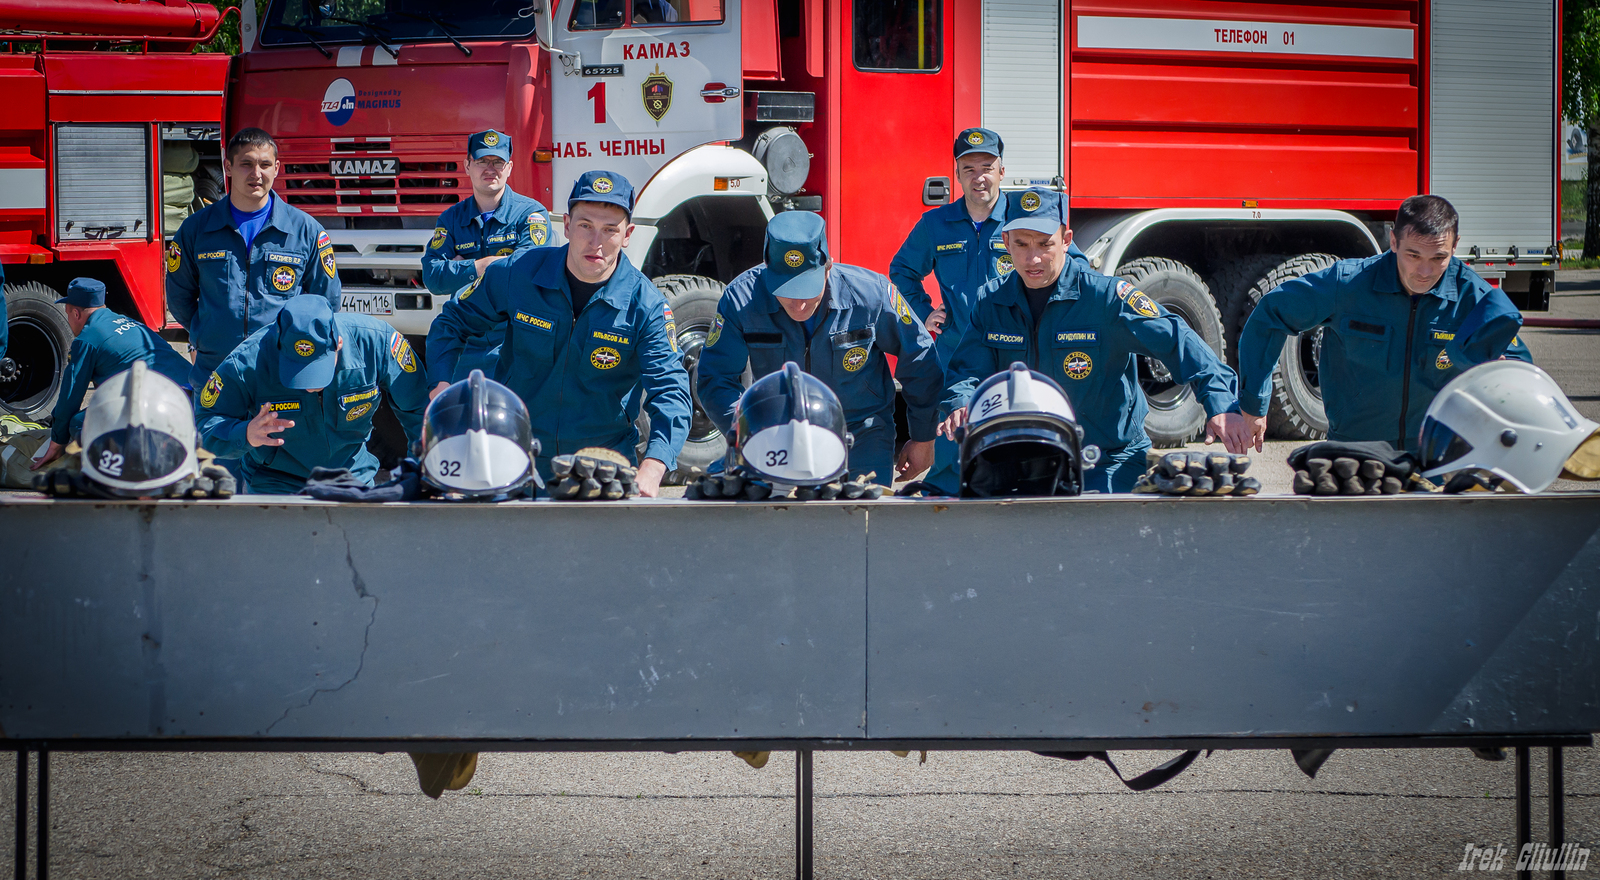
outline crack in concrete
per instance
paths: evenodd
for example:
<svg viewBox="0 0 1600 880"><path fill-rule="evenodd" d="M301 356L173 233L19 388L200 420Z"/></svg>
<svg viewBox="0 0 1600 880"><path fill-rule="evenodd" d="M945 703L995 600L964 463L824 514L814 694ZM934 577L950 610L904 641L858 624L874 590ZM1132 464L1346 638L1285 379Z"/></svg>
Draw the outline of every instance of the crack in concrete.
<svg viewBox="0 0 1600 880"><path fill-rule="evenodd" d="M371 599L372 603L371 613L363 631L363 641L356 668L349 678L333 687L316 687L302 704L288 706L281 716L266 728L263 735L270 734L275 727L283 721L295 710L309 707L318 694L326 692L337 692L355 681L361 673L364 667L365 658L370 642L370 631L375 621L379 598L369 593L364 580L357 569L353 559L353 549L347 532L343 526L333 521L330 509L324 511L330 526L338 528L344 540L346 551L346 563L350 570L352 584L359 599Z"/></svg>
<svg viewBox="0 0 1600 880"><path fill-rule="evenodd" d="M340 778L347 780L355 785L359 790L358 794L369 795L389 795L395 792L373 787L356 775L332 769L320 767L313 764L309 755L300 755L303 763L307 770L315 774Z"/></svg>

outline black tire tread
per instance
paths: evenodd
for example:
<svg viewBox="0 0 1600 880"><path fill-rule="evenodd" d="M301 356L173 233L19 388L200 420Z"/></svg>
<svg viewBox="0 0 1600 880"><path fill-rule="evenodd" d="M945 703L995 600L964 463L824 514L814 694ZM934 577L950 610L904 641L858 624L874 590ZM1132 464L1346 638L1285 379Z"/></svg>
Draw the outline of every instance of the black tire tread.
<svg viewBox="0 0 1600 880"><path fill-rule="evenodd" d="M1335 255L1323 253L1310 253L1289 257L1263 276L1247 290L1248 308L1238 317L1236 333L1241 333L1244 325L1260 299L1286 281L1328 268L1341 259ZM1268 433L1282 439L1315 441L1325 439L1326 432L1309 423L1294 404L1277 371L1274 371L1272 395L1268 413Z"/></svg>
<svg viewBox="0 0 1600 880"><path fill-rule="evenodd" d="M27 420L36 421L49 416L52 412L60 392L59 382L66 365L66 357L73 341L73 336L62 308L54 302L62 295L56 290L36 280L17 283L6 283L0 293L6 298L8 321L17 317L16 308L20 300L34 300L40 308L53 311L59 316L60 344L62 352L62 362L57 365L57 386L55 394L26 410L5 410Z"/></svg>
<svg viewBox="0 0 1600 880"><path fill-rule="evenodd" d="M1242 328L1243 318L1253 306L1249 290L1288 257L1283 254L1251 254L1227 260L1207 283L1218 305L1226 342L1227 361L1230 366L1237 367L1239 334Z"/></svg>
<svg viewBox="0 0 1600 880"><path fill-rule="evenodd" d="M1218 356L1226 360L1228 348L1225 325L1210 288L1199 274L1185 264L1172 259L1156 257L1144 257L1122 264L1114 274L1141 288L1145 281L1159 274L1168 273L1185 277L1193 282L1205 295L1204 302L1210 309L1218 327L1223 328L1223 334L1219 342L1222 348ZM1203 437L1205 421L1202 417L1197 427L1189 430L1181 437L1158 437L1151 433L1152 444L1156 448L1174 448ZM1146 431L1150 433L1147 424Z"/></svg>
<svg viewBox="0 0 1600 880"><path fill-rule="evenodd" d="M701 302L710 301L709 313L714 314L726 286L714 279L703 276L687 274L668 274L651 279L653 284L663 293L673 311L675 321L681 330L686 320L711 316L699 314ZM684 462L680 458L680 465L667 473L662 480L662 485L682 485L702 475L706 463ZM690 302L694 302L694 308L682 308Z"/></svg>

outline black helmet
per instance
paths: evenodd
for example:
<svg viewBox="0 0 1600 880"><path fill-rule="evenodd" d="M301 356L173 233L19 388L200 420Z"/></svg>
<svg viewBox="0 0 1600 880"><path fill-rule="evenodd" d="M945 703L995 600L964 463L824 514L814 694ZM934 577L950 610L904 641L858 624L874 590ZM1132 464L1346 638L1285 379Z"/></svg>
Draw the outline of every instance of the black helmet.
<svg viewBox="0 0 1600 880"><path fill-rule="evenodd" d="M843 408L836 394L817 378L801 371L797 363L787 362L782 369L756 380L741 396L736 406L736 442L745 466L759 478L791 486L818 486L836 479L846 471L849 440Z"/></svg>
<svg viewBox="0 0 1600 880"><path fill-rule="evenodd" d="M1062 388L1048 377L1019 362L979 384L969 403L968 420L960 439L961 497L1079 495L1082 490L1082 470L1099 460L1098 447L1082 447L1082 429L1076 424L1073 410Z"/></svg>
<svg viewBox="0 0 1600 880"><path fill-rule="evenodd" d="M532 436L529 412L518 396L506 386L485 377L481 370L473 370L467 379L452 384L431 401L425 413L419 447L423 480L448 494L470 497L490 497L511 494L531 481L540 488L545 487L533 464L540 448Z"/></svg>

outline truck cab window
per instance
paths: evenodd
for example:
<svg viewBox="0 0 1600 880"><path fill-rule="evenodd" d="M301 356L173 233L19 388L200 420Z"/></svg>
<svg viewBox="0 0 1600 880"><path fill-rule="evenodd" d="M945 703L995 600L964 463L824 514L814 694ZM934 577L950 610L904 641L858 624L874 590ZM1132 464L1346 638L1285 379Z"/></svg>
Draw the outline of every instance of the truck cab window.
<svg viewBox="0 0 1600 880"><path fill-rule="evenodd" d="M533 33L534 17L524 13L527 0L478 0L474 2L448 2L444 0L272 0L264 19L261 41L266 45L297 45L352 42L401 44L424 42L448 42L452 39L525 38Z"/></svg>
<svg viewBox="0 0 1600 880"><path fill-rule="evenodd" d="M653 27L689 24L716 24L724 21L723 0L627 0L577 0L568 27L573 30L618 28L631 25Z"/></svg>
<svg viewBox="0 0 1600 880"><path fill-rule="evenodd" d="M861 70L929 72L939 70L942 65L942 0L855 0L853 51L855 66Z"/></svg>

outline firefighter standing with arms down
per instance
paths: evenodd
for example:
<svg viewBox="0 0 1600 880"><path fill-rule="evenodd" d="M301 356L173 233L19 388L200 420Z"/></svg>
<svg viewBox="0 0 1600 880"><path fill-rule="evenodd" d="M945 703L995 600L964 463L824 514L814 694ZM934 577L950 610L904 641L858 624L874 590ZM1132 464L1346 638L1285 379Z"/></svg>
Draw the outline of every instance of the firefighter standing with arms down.
<svg viewBox="0 0 1600 880"><path fill-rule="evenodd" d="M442 212L422 261L424 284L433 295L449 298L480 277L490 264L523 249L546 246L550 242L549 213L538 201L513 191L506 183L513 171L511 136L490 129L472 135L468 140L466 168L474 194ZM476 368L492 374L506 327L500 324L487 333L467 341L452 379L458 382Z"/></svg>
<svg viewBox="0 0 1600 880"><path fill-rule="evenodd" d="M1066 254L1071 238L1066 205L1060 193L1042 188L1010 193L1004 237L1016 271L985 284L973 307L970 325L948 366L944 409L951 413L940 429L948 437L967 420L967 402L978 382L1020 360L1064 386L1085 432L1084 442L1103 449L1100 466L1085 473L1085 491L1129 492L1143 471L1150 441L1142 427L1148 407L1137 379L1137 355L1156 357L1171 367L1177 380L1191 385L1208 413L1207 435L1222 438L1229 452L1244 452L1249 437L1238 409L1236 376L1189 326L1126 281L1097 274Z"/></svg>
<svg viewBox="0 0 1600 880"><path fill-rule="evenodd" d="M735 278L724 293L699 365L699 393L707 414L724 433L732 434L733 408L743 389L741 379L747 359L756 377L780 370L791 360L832 388L843 404L853 443L849 452L849 471L853 476L875 471L878 482L890 484L896 466L901 477L918 474L930 466L942 372L930 334L886 277L859 267L832 263L828 256L823 218L811 212L793 211L780 214L767 225L764 263ZM898 374L907 406L910 439L895 456L895 381L884 354L898 356Z"/></svg>
<svg viewBox="0 0 1600 880"><path fill-rule="evenodd" d="M1452 256L1458 240L1459 215L1446 199L1424 194L1403 201L1390 234L1390 251L1373 257L1340 261L1329 268L1288 281L1266 294L1249 317L1239 339L1240 401L1257 451L1264 440L1274 370L1288 335L1323 328L1318 368L1331 441L1391 441L1397 450L1414 450L1424 415L1437 390L1471 366L1504 357L1532 362L1518 335L1523 318L1507 296Z"/></svg>
<svg viewBox="0 0 1600 880"><path fill-rule="evenodd" d="M665 473L673 467L687 437L691 405L687 373L677 347L675 322L664 295L630 263L623 251L632 233L633 187L623 176L610 171L589 171L574 182L564 223L569 243L563 247L526 250L490 264L477 282L446 305L428 335L430 397L447 388L467 340L507 324L493 378L514 390L528 406L541 451L537 464L544 479L551 479L550 458L600 446L638 462L636 419L642 406L650 418L650 434L635 481L640 495L654 496Z"/></svg>

